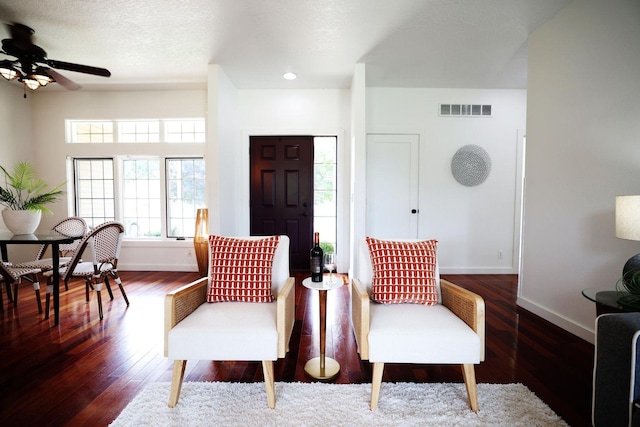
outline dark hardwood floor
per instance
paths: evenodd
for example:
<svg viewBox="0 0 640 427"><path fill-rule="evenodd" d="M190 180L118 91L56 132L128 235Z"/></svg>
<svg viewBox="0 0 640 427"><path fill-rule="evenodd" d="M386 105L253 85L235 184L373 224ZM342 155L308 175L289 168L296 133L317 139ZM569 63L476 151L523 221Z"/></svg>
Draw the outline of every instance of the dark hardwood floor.
<svg viewBox="0 0 640 427"><path fill-rule="evenodd" d="M38 315L34 294L29 284L22 284L17 308L4 297L5 310L0 316L0 426L64 425L79 426L105 426L114 420L126 405L146 384L171 380L172 361L163 358L163 306L165 293L196 278L196 273L126 272L121 273L131 305L127 308L118 290L114 289L114 301L104 298L105 319L99 322L95 294L86 305L82 282L71 282L69 291L61 291L61 324L57 326ZM476 367L477 382L504 383L518 382L526 385L572 426L590 426L590 405L593 346L515 305L517 279L516 275L447 275L442 276L483 296L486 302L487 322L486 361ZM365 383L371 380L370 364L359 360L349 321L349 287L345 286L328 292L327 313L327 355L338 360L341 366L338 383ZM275 372L276 381L312 381L303 370L304 363L319 352L318 294L301 286L299 273L296 282L297 315L289 354L277 362ZM192 362L187 363L186 381L262 381L262 372L260 362ZM383 381L462 382L459 367L419 365L387 365Z"/></svg>

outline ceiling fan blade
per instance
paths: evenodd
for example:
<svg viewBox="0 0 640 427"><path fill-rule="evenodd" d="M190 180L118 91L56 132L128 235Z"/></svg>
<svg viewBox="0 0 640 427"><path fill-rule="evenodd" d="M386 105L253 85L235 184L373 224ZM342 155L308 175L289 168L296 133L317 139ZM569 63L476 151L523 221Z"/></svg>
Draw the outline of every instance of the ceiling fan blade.
<svg viewBox="0 0 640 427"><path fill-rule="evenodd" d="M54 68L88 74L96 75L105 77L109 77L111 75L110 71L104 68L95 67L71 63L60 61L48 59L45 61L48 65Z"/></svg>
<svg viewBox="0 0 640 427"><path fill-rule="evenodd" d="M52 69L46 69L46 72L54 79L56 83L60 84L63 87L68 90L76 90L80 88L80 85L65 77Z"/></svg>

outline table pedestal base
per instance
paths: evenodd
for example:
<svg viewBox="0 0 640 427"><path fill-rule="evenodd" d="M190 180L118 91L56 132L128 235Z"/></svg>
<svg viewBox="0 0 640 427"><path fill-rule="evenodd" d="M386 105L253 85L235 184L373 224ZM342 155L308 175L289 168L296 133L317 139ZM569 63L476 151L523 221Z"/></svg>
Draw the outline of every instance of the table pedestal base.
<svg viewBox="0 0 640 427"><path fill-rule="evenodd" d="M312 377L319 380L331 380L335 378L339 373L340 367L339 363L335 360L329 357L325 357L325 364L324 369L321 369L321 357L316 357L309 360L305 365L304 369L307 374Z"/></svg>

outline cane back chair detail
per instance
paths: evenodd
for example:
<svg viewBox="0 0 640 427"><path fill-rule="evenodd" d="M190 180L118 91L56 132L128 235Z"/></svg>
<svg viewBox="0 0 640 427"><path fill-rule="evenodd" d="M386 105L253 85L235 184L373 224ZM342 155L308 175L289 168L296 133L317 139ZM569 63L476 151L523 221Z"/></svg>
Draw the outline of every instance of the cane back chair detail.
<svg viewBox="0 0 640 427"><path fill-rule="evenodd" d="M59 244L59 266L63 267L70 262L81 241L80 238L86 235L88 231L88 226L85 220L80 217L70 217L60 221L51 229L67 236L78 237L74 242L66 244ZM53 263L52 258L43 258L49 245L44 243L40 248L34 260L20 263L15 265L15 267L24 268L36 268L44 272L53 270ZM68 285L65 281L65 288L68 289Z"/></svg>
<svg viewBox="0 0 640 427"><path fill-rule="evenodd" d="M125 227L120 222L112 221L102 224L94 228L79 242L77 250L68 265L60 270L61 279L67 284L72 277L80 277L84 279L86 292L86 301L89 302L89 295L91 288L96 291L100 319L103 319L102 297L101 292L103 283L105 284L111 300L113 300L113 295L108 278L112 278L119 288L128 307L129 301L118 273L117 266ZM46 314L48 317L52 285L48 282L46 300ZM47 272L46 276L51 277L51 273Z"/></svg>

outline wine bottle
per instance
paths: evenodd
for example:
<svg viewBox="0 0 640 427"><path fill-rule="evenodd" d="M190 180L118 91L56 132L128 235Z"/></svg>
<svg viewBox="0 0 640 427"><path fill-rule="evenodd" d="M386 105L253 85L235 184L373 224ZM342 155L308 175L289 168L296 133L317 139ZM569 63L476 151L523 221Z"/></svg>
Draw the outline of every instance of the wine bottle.
<svg viewBox="0 0 640 427"><path fill-rule="evenodd" d="M311 276L312 282L323 282L323 251L319 244L319 234L317 231L314 235L314 245L311 250L310 254L310 258Z"/></svg>

